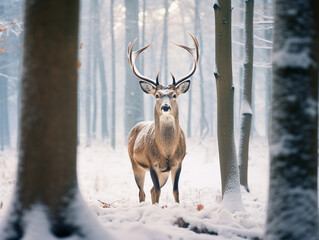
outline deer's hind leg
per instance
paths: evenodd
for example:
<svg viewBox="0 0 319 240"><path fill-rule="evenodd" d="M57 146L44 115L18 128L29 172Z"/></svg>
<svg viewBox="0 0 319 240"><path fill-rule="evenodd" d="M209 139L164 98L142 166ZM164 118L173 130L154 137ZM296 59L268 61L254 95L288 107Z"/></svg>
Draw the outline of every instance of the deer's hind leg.
<svg viewBox="0 0 319 240"><path fill-rule="evenodd" d="M161 189L165 184L167 181L169 174L169 172L156 172L152 167L150 170L151 177L154 185L151 190L151 192L152 204L159 203L159 198L161 193Z"/></svg>
<svg viewBox="0 0 319 240"><path fill-rule="evenodd" d="M140 202L144 202L145 200L144 183L145 177L145 173L144 169L143 169L136 164L132 164L133 166L133 170L136 183L139 189L139 200Z"/></svg>

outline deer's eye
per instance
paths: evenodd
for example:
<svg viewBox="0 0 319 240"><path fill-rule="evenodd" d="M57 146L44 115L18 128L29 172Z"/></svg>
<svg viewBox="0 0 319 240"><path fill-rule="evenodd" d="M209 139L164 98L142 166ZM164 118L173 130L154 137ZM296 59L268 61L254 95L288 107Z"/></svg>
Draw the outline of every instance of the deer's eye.
<svg viewBox="0 0 319 240"><path fill-rule="evenodd" d="M173 96L173 98L176 98L177 97L175 93Z"/></svg>
<svg viewBox="0 0 319 240"><path fill-rule="evenodd" d="M154 96L158 99L159 98L159 94L157 94Z"/></svg>

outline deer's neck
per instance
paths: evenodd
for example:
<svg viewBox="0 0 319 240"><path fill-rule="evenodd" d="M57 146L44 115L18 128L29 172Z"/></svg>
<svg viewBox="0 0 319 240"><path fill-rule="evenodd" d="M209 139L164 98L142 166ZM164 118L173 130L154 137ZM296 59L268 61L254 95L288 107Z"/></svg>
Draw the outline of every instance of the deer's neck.
<svg viewBox="0 0 319 240"><path fill-rule="evenodd" d="M180 132L180 128L178 118L178 116L167 115L157 116L159 115L155 116L155 137L157 145L161 152L167 156L165 157L168 157L174 153L177 147L179 140Z"/></svg>

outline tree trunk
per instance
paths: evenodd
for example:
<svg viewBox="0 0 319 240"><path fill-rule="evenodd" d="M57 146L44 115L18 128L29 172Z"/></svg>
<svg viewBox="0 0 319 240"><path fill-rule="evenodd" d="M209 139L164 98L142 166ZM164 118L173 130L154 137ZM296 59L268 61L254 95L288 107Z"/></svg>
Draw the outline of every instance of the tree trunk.
<svg viewBox="0 0 319 240"><path fill-rule="evenodd" d="M214 4L215 16L215 29L216 33L215 48L216 53L215 58L217 71L214 74L216 79L217 93L217 129L220 164L223 201L224 206L231 211L243 210L239 179L239 174L236 156L236 152L234 138L234 111L233 107L234 97L234 88L232 80L232 63L231 40L231 0L221 0Z"/></svg>
<svg viewBox="0 0 319 240"><path fill-rule="evenodd" d="M318 144L318 127L317 123L318 117L318 45L318 30L315 37L315 24L318 24L318 11L315 19L315 12L318 8L317 0L305 0L292 2L288 0L276 0L275 5L275 19L273 53L273 80L272 84L270 140L270 175L269 198L267 216L266 234L265 239L286 239L295 240L303 239L312 240L319 239L318 230L317 172Z"/></svg>
<svg viewBox="0 0 319 240"><path fill-rule="evenodd" d="M89 22L88 24L89 26L88 42L87 47L87 57L86 62L87 64L86 69L85 90L85 104L86 134L86 146L90 146L91 144L91 82L92 84L91 77L92 69L91 65L92 59L92 33L93 29L92 24L92 2L89 3L89 8L90 8L88 12L90 13Z"/></svg>
<svg viewBox="0 0 319 240"><path fill-rule="evenodd" d="M93 8L94 30L94 37L93 41L94 53L94 65L93 76L92 80L94 81L94 90L93 117L93 121L92 132L95 138L97 123L97 96L98 98L97 89L97 78L98 80L97 74L99 71L100 89L101 115L101 137L103 141L108 137L109 133L108 134L107 111L107 106L108 100L106 96L107 94L107 84L105 70L105 66L102 47L100 31L100 14L99 10L102 6L98 0L94 0L93 2L94 10Z"/></svg>
<svg viewBox="0 0 319 240"><path fill-rule="evenodd" d="M202 66L202 61L199 62L200 88L200 100L201 104L200 125L200 135L201 139L205 138L209 131L209 125L205 114L206 110L205 97L205 90L203 73ZM201 52L203 52L202 32L201 27L199 11L200 6L200 2L199 0L195 0L195 36L197 36L201 47Z"/></svg>
<svg viewBox="0 0 319 240"><path fill-rule="evenodd" d="M114 150L116 147L116 66L115 47L114 27L114 0L111 0L110 11L110 21L111 27L110 25L111 33L111 52L112 58L111 62L112 80L112 120L111 139L111 145Z"/></svg>
<svg viewBox="0 0 319 240"><path fill-rule="evenodd" d="M92 75L93 93L92 95L93 99L93 105L92 122L92 138L95 139L96 139L96 134L97 116L97 50L95 45L95 50L93 54L93 71ZM96 32L96 29L95 30Z"/></svg>
<svg viewBox="0 0 319 240"><path fill-rule="evenodd" d="M8 53L1 53L1 65L3 69L2 72L5 76L0 76L0 150L4 150L5 146L10 146L10 135L9 121L8 100L8 80L6 76L7 74L7 66L9 62L8 61L9 58Z"/></svg>
<svg viewBox="0 0 319 240"><path fill-rule="evenodd" d="M244 186L248 193L249 191L248 182L247 178L248 170L249 146L249 142L251 126L252 112L251 103L252 105L252 83L253 61L253 18L254 0L245 0L245 38L244 71L244 75L242 87L241 112L240 134L239 145L239 151L238 155L239 159L240 179L240 184Z"/></svg>
<svg viewBox="0 0 319 240"><path fill-rule="evenodd" d="M24 69L21 86L21 100L22 104L20 125L21 131L17 177L14 199L4 230L0 235L1 240L25 239L30 231L34 231L34 227L38 227L39 216L44 218L44 227L40 230L42 238L44 233L48 235L48 239L59 238L86 239L97 239L93 231L84 222L90 218L82 203L78 190L76 170L77 122L77 62L79 2L75 0L71 1L57 0L26 0L25 27L23 63Z"/></svg>
<svg viewBox="0 0 319 240"><path fill-rule="evenodd" d="M107 114L108 99L107 98L107 84L105 71L105 67L103 54L101 40L99 35L99 49L97 59L99 67L100 76L101 94L101 132L102 140L106 139L109 135L108 129Z"/></svg>
<svg viewBox="0 0 319 240"><path fill-rule="evenodd" d="M144 119L144 108L143 93L140 89L137 77L133 74L127 61L127 55L125 51L125 63L126 73L125 96L125 140L130 130L134 127L134 125ZM126 47L129 42L133 42L135 38L139 37L138 22L138 12L139 14L138 0L125 0L126 14L126 34L125 32L126 40ZM135 49L139 48L138 40L135 45ZM137 66L139 66L139 60L137 60Z"/></svg>
<svg viewBox="0 0 319 240"><path fill-rule="evenodd" d="M164 65L160 68L163 74L164 78L164 84L167 85L168 85L168 19L169 11L168 13L169 5L169 0L164 0L165 14L164 16L163 31L162 49L161 54L161 64L163 64Z"/></svg>
<svg viewBox="0 0 319 240"><path fill-rule="evenodd" d="M270 92L271 86L271 77L272 79L271 72L271 68L266 68L265 71L266 71L265 76L265 131L268 138L269 136L269 128L270 110L270 100L271 96ZM272 39L272 28L269 29L265 28L264 32L264 36L266 40L271 41ZM273 2L269 2L268 0L263 0L263 3L264 13L267 14L267 7ZM269 49L265 49L267 59L266 60L267 62L270 61L271 57L271 50ZM268 20L266 17L264 20Z"/></svg>

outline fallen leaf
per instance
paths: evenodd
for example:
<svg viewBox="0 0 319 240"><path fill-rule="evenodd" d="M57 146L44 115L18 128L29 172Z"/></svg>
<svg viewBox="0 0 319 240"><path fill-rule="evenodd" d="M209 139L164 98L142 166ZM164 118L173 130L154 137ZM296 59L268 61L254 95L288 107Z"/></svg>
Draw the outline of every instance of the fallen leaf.
<svg viewBox="0 0 319 240"><path fill-rule="evenodd" d="M202 204L198 204L197 206L197 210L200 211L204 209L204 206Z"/></svg>
<svg viewBox="0 0 319 240"><path fill-rule="evenodd" d="M2 29L1 27L0 32L2 32L6 30L8 29L5 27L3 28Z"/></svg>
<svg viewBox="0 0 319 240"><path fill-rule="evenodd" d="M111 205L100 200L97 200L102 204L102 208L111 208Z"/></svg>
<svg viewBox="0 0 319 240"><path fill-rule="evenodd" d="M4 48L1 48L0 51L0 53L5 53L6 52Z"/></svg>
<svg viewBox="0 0 319 240"><path fill-rule="evenodd" d="M78 60L77 67L78 68L80 68L82 64L80 60Z"/></svg>

